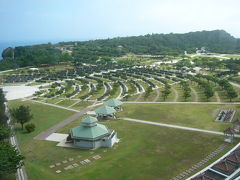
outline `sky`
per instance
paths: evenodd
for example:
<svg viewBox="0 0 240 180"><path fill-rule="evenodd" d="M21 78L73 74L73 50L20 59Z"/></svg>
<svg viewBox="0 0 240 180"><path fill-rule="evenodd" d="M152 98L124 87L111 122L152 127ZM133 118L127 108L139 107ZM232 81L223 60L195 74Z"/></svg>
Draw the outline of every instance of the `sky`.
<svg viewBox="0 0 240 180"><path fill-rule="evenodd" d="M193 31L207 30L224 29L235 37L240 38L240 13L239 9L240 5L240 0L0 0L0 42L40 42L80 40L97 39L108 38L120 36L124 36L141 35L155 33L183 33Z"/></svg>

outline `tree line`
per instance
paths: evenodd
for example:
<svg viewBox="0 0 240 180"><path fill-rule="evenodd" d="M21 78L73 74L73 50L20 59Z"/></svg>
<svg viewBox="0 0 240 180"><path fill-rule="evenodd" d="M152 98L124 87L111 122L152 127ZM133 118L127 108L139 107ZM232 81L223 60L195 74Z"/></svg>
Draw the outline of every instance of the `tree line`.
<svg viewBox="0 0 240 180"><path fill-rule="evenodd" d="M8 176L12 174L16 173L17 169L20 168L23 164L23 160L24 158L18 150L16 146L11 145L10 142L9 138L14 135L14 133L10 126L10 121L8 121L10 117L16 122L20 123L22 128L22 132L24 130L24 124L30 121L33 117L28 106L24 106L22 105L16 108L11 109L10 111L6 111L6 101L4 93L2 89L0 87L0 179L5 179L7 175ZM31 132L35 129L35 125L31 123L25 125L25 128L27 132Z"/></svg>
<svg viewBox="0 0 240 180"><path fill-rule="evenodd" d="M51 44L51 43L39 45L17 47L13 48L9 47L2 52L3 59L0 63L0 70L29 66L39 66L45 64L50 65L68 61L76 63L95 63L106 64L113 63L113 57L119 57L129 53L140 54L165 55L181 55L185 51L192 53L196 51L196 48L206 47L207 50L211 52L224 53L240 53L240 40L235 38L223 30L217 30L213 31L205 31L193 32L182 34L176 34L172 33L168 34L149 34L142 36L120 37L109 39L105 39L77 42L61 42L57 44ZM60 49L66 49L72 53L69 53Z"/></svg>

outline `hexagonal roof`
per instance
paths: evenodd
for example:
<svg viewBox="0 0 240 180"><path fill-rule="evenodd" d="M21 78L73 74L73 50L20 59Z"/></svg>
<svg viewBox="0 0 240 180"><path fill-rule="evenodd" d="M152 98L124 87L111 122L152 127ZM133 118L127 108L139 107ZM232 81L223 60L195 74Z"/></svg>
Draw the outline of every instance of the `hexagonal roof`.
<svg viewBox="0 0 240 180"><path fill-rule="evenodd" d="M90 124L95 123L98 121L97 118L90 116L87 117L83 119L82 118L82 123Z"/></svg>
<svg viewBox="0 0 240 180"><path fill-rule="evenodd" d="M122 102L116 99L112 98L113 99L110 99L104 102L105 105L112 107L117 107L123 104Z"/></svg>
<svg viewBox="0 0 240 180"><path fill-rule="evenodd" d="M110 133L107 127L101 124L97 124L97 122L95 126L87 126L81 125L71 129L71 134L72 138L83 139L91 140L96 139L100 137L102 137Z"/></svg>
<svg viewBox="0 0 240 180"><path fill-rule="evenodd" d="M115 113L116 111L113 107L109 107L109 106L104 105L100 107L95 110L96 114L109 115Z"/></svg>

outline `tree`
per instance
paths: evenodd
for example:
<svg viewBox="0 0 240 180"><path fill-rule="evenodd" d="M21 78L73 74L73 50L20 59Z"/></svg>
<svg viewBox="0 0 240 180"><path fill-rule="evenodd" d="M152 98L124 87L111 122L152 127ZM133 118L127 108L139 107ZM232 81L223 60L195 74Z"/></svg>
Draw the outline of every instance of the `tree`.
<svg viewBox="0 0 240 180"><path fill-rule="evenodd" d="M2 89L0 87L0 125L6 125L7 123L7 119L8 119L5 113L5 104L4 104L6 101L4 94Z"/></svg>
<svg viewBox="0 0 240 180"><path fill-rule="evenodd" d="M30 124L25 125L25 128L28 133L33 132L35 129L35 125L32 123L28 123Z"/></svg>
<svg viewBox="0 0 240 180"><path fill-rule="evenodd" d="M212 88L211 87L207 87L206 89L205 87L204 93L207 99L208 100L210 100L208 99L214 95L214 92Z"/></svg>
<svg viewBox="0 0 240 180"><path fill-rule="evenodd" d="M144 96L144 99L147 99L153 91L153 90L152 86L148 86L148 87Z"/></svg>
<svg viewBox="0 0 240 180"><path fill-rule="evenodd" d="M4 109L0 107L0 125L6 125L7 123L7 119L8 119L5 113L5 109Z"/></svg>
<svg viewBox="0 0 240 180"><path fill-rule="evenodd" d="M236 91L232 88L228 88L230 89L227 89L227 96L230 100L231 103L232 99L238 97L238 95Z"/></svg>
<svg viewBox="0 0 240 180"><path fill-rule="evenodd" d="M188 89L184 88L183 96L186 102L187 98L191 97L191 89L189 87Z"/></svg>
<svg viewBox="0 0 240 180"><path fill-rule="evenodd" d="M6 142L0 142L0 178L1 180L3 176L9 174L14 173L16 172L18 168L22 166L22 163L23 157L16 148L16 147L10 145Z"/></svg>
<svg viewBox="0 0 240 180"><path fill-rule="evenodd" d="M164 100L165 101L168 96L171 92L172 91L168 88L166 88L162 91L162 95Z"/></svg>
<svg viewBox="0 0 240 180"><path fill-rule="evenodd" d="M0 141L3 141L5 139L9 138L9 137L11 134L11 129L7 126L3 125L5 126L0 126Z"/></svg>
<svg viewBox="0 0 240 180"><path fill-rule="evenodd" d="M11 114L16 121L21 124L22 128L23 131L23 127L24 123L29 122L32 118L33 117L28 106L20 105L22 106L17 107L19 108L13 109L11 110Z"/></svg>

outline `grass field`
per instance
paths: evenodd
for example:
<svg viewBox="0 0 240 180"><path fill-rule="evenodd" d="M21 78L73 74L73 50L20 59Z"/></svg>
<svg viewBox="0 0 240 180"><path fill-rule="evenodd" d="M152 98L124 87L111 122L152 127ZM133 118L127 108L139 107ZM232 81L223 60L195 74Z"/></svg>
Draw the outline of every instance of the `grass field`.
<svg viewBox="0 0 240 180"><path fill-rule="evenodd" d="M18 100L14 101L9 101L9 104L10 108L19 106L20 105L24 105L29 106L33 115L33 119L30 121L36 125L36 128L34 132L29 134L22 133L18 133L18 139L20 142L21 143L26 143L24 142L30 140L41 132L53 126L59 122L64 120L73 114L74 112L69 111L53 107L35 103L28 101L23 101ZM19 126L21 125L17 124L17 130L21 127Z"/></svg>
<svg viewBox="0 0 240 180"><path fill-rule="evenodd" d="M172 105L166 104L124 104L124 111L119 113L117 117L126 117L157 122L165 123L197 128L211 130L222 131L231 125L228 123L215 122L216 117L220 110L221 109L227 109L231 108L240 110L240 105L235 106L233 105L198 105L194 104L190 105L180 104L170 104ZM235 118L239 116L238 113Z"/></svg>
<svg viewBox="0 0 240 180"><path fill-rule="evenodd" d="M79 110L83 109L92 104L94 104L92 102L82 101L81 101L70 108L74 109Z"/></svg>
<svg viewBox="0 0 240 180"><path fill-rule="evenodd" d="M169 179L177 175L190 167L212 152L222 144L222 136L213 135L202 133L193 132L131 122L121 120L100 122L106 125L111 129L115 129L121 142L113 148L103 148L95 150L85 150L57 147L55 142L51 142L33 139L36 135L70 116L72 112L52 107L25 101L9 101L10 107L15 107L20 104L29 105L34 116L32 122L36 124L37 129L33 133L27 134L17 130L17 135L22 153L25 157L25 164L27 171L30 180L48 180L55 179L62 180L85 179L93 180L104 179L115 179L119 180L128 179ZM168 111L173 108L177 112L186 111L181 114L187 114L186 109L189 110L190 106L183 108L173 105L169 105L165 107L157 105L151 106L129 104L124 106L124 110L120 115L129 117L135 114L141 116L140 120L149 116L152 122L158 116L166 120L166 114L170 115L169 121L173 112ZM81 165L71 170L65 171L64 168L74 162L78 162L85 159L91 159L92 162L86 165ZM57 131L61 133L68 133L70 128L80 124L81 117ZM74 161L66 164L62 164L56 168L50 169L49 166L69 158L74 158ZM209 109L209 105L205 107L198 107L192 108L193 112L200 111L199 114L194 114L197 116L207 109ZM94 161L91 156L99 155L103 158ZM58 175L55 171L59 169L63 172ZM200 122L197 117L192 119L195 121ZM225 151L229 150L232 146L229 146ZM155 113L157 107L159 113ZM140 108L142 112L138 112ZM149 112L151 115L147 115Z"/></svg>
<svg viewBox="0 0 240 180"><path fill-rule="evenodd" d="M65 107L68 107L77 102L78 101L74 100L67 99L65 100L64 100L57 104L57 105Z"/></svg>

